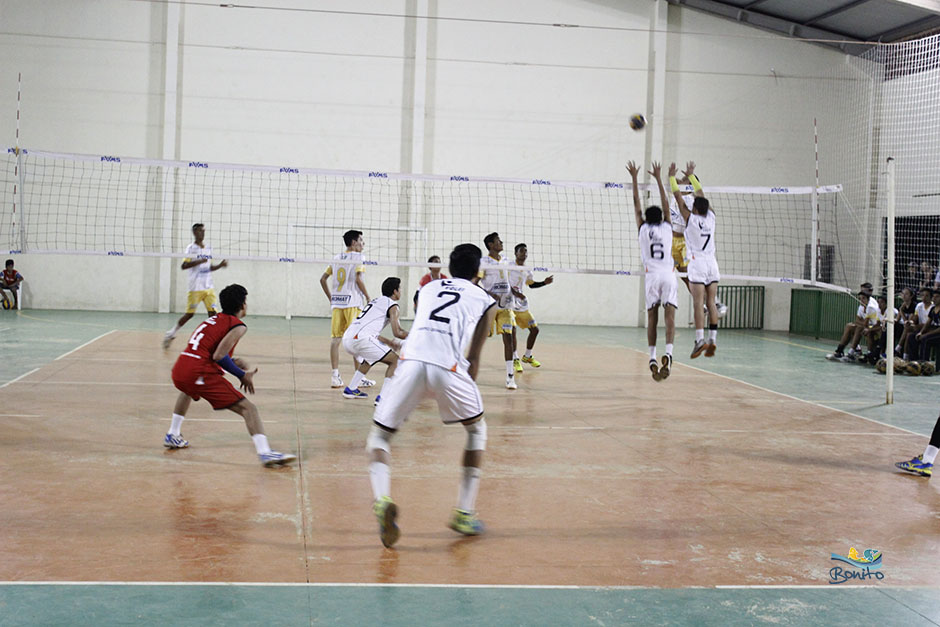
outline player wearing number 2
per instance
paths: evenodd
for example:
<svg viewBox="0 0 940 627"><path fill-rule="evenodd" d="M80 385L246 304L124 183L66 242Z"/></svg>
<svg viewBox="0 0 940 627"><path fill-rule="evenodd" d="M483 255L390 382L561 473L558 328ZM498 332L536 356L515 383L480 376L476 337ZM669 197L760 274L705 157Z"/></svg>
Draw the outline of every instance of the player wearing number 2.
<svg viewBox="0 0 940 627"><path fill-rule="evenodd" d="M632 177L633 198L640 250L645 272L645 299L648 316L647 331L650 360L649 365L654 380L659 381L668 377L672 367L672 356L675 328L675 314L677 307L677 282L673 259L671 255L673 231L668 210L668 198L661 179L661 165L653 161L650 173L656 179L659 189L661 206L652 205L643 211L639 196L637 176L640 169L631 160L626 167ZM662 359L662 367L657 363L656 352L658 313L659 306L663 306L666 329L666 353Z"/></svg>
<svg viewBox="0 0 940 627"><path fill-rule="evenodd" d="M716 214L705 197L700 184L694 173L695 163L689 161L683 174L689 179L695 194L691 213L688 209L682 199L676 176L677 169L674 163L670 164L669 170L670 184L681 213L687 224L685 236L689 253L691 257L688 268L688 276L692 290L695 327L695 342L690 358L697 358L704 352L707 358L715 355L719 312L716 303L717 289L720 276L716 256L715 234L716 226ZM704 316L706 307L709 317L709 337L706 343L704 335Z"/></svg>
<svg viewBox="0 0 940 627"><path fill-rule="evenodd" d="M224 377L224 370L239 378L241 389L254 394L253 375L258 371L250 368L243 360L231 357L235 347L248 328L241 320L247 312L247 289L234 283L220 292L222 313L214 315L196 328L172 369L172 381L180 393L175 404L171 427L164 440L164 447L171 449L187 448L190 444L181 436L181 426L192 400L206 399L215 410L228 409L243 417L262 464L267 467L283 465L296 460L296 455L279 453L270 449L257 408Z"/></svg>
<svg viewBox="0 0 940 627"><path fill-rule="evenodd" d="M339 371L339 348L345 331L359 315L364 304L370 300L362 278L364 270L362 250L365 246L362 231L350 230L343 234L346 251L335 256L332 262L320 278L320 284L330 303L332 312L330 358L332 371L331 376L331 387L338 388L345 386ZM364 378L362 385L367 387L375 383ZM332 275L332 287L327 283Z"/></svg>

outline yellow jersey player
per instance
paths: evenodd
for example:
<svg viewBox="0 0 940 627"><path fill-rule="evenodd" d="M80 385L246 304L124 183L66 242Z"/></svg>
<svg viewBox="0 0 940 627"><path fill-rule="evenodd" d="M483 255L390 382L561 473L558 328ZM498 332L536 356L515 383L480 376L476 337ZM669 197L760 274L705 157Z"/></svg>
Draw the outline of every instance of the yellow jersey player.
<svg viewBox="0 0 940 627"><path fill-rule="evenodd" d="M195 241L187 247L183 261L180 267L184 270L189 270L188 284L188 299L186 311L179 319L175 327L167 331L163 340L163 349L168 349L176 334L193 316L199 303L203 302L209 316L213 316L218 313L217 306L218 301L214 288L211 272L227 267L227 261L223 260L217 264L212 264L212 248L204 242L205 232L204 224L197 223L192 226L192 231Z"/></svg>
<svg viewBox="0 0 940 627"><path fill-rule="evenodd" d="M514 377L512 333L514 322L512 303L513 295L509 282L509 271L505 268L509 263L499 255L503 250L503 243L498 234L494 232L484 237L484 243L489 254L481 259L479 274L479 286L496 301L496 310L494 326L496 333L502 337L504 348L504 356L507 374L506 389L518 389ZM493 334L492 328L489 335Z"/></svg>
<svg viewBox="0 0 940 627"><path fill-rule="evenodd" d="M331 376L331 388L343 388L344 384L339 371L339 349L345 331L359 315L363 304L369 301L368 294L363 282L362 275L364 271L363 256L364 241L362 231L350 230L343 234L346 251L335 256L333 260L321 277L320 284L331 304L331 335L330 358L332 371ZM365 380L360 384L366 387L374 385L374 381ZM354 359L354 368L358 366Z"/></svg>
<svg viewBox="0 0 940 627"><path fill-rule="evenodd" d="M549 276L543 281L535 281L531 270L509 270L510 286L513 297L512 307L514 320L514 327L512 331L513 365L515 372L523 372L522 363L526 363L536 368L540 367L540 362L533 357L532 353L539 331L538 324L529 310L528 303L523 291L524 287L539 288L553 283L553 276ZM516 328L525 329L529 331L526 343L526 350L521 360L518 355L517 348ZM515 265L524 267L527 257L527 247L525 243L519 243L514 247L515 257Z"/></svg>

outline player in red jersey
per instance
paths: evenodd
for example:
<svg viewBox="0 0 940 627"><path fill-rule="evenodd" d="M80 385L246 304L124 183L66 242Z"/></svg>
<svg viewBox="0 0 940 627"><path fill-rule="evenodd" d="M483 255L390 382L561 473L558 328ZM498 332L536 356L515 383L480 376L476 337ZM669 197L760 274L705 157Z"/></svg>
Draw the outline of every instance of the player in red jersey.
<svg viewBox="0 0 940 627"><path fill-rule="evenodd" d="M20 283L23 281L23 276L15 269L14 259L6 260L4 269L0 275L0 301L4 301L4 309L18 309L18 291ZM12 302L9 300L4 291L9 290L13 298Z"/></svg>
<svg viewBox="0 0 940 627"><path fill-rule="evenodd" d="M173 449L186 448L190 444L180 435L181 425L192 400L206 399L215 410L230 409L243 417L262 464L267 467L280 466L296 460L296 455L281 453L270 449L257 408L224 377L225 370L237 377L243 390L254 394L253 376L258 368L250 370L243 360L231 357L235 347L248 328L241 320L247 312L247 291L242 285L232 284L223 289L219 295L222 312L211 317L197 327L173 367L172 378L175 387L181 391L174 408L171 427L164 440L164 446Z"/></svg>

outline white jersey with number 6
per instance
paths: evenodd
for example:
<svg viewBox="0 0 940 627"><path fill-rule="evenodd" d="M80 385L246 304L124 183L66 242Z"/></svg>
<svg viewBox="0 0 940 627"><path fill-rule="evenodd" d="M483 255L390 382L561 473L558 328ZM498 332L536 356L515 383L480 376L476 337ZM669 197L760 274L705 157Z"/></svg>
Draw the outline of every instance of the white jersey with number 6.
<svg viewBox="0 0 940 627"><path fill-rule="evenodd" d="M353 339L372 337L379 335L389 323L388 313L392 307L397 307L398 303L384 295L374 299L367 304L356 319L350 325L344 333L344 339L348 338Z"/></svg>
<svg viewBox="0 0 940 627"><path fill-rule="evenodd" d="M465 355L477 323L489 308L495 305L494 300L478 286L464 279L453 278L433 281L420 290L414 322L402 350L401 359L419 361L439 366L448 370L466 372L469 365Z"/></svg>
<svg viewBox="0 0 940 627"><path fill-rule="evenodd" d="M641 257L646 273L671 273L675 269L671 251L673 234L672 226L664 221L654 225L645 223L640 226L638 235Z"/></svg>
<svg viewBox="0 0 940 627"><path fill-rule="evenodd" d="M694 213L689 217L685 234L688 250L692 257L699 256L707 256L714 257L716 252L714 237L715 233L716 219L715 213L709 209L706 216L702 216Z"/></svg>
<svg viewBox="0 0 940 627"><path fill-rule="evenodd" d="M364 297L356 282L356 273L364 271L363 256L361 252L344 252L335 256L333 261L327 269L326 274L332 276L331 293L331 309L362 308Z"/></svg>

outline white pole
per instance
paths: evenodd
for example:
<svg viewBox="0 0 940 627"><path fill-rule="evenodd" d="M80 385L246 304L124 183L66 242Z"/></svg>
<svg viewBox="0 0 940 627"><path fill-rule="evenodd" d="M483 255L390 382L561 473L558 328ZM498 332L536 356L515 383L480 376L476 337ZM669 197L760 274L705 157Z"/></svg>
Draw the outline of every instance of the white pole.
<svg viewBox="0 0 940 627"><path fill-rule="evenodd" d="M818 278L818 258L819 254L818 235L819 210L818 203L819 171L817 119L814 117L814 136L815 158L815 183L811 195L811 208L812 216L811 225L810 274L809 278L812 284L815 284Z"/></svg>
<svg viewBox="0 0 940 627"><path fill-rule="evenodd" d="M895 256L895 162L893 157L888 157L887 162L887 179L886 183L887 191L887 284L886 339L886 358L887 362L886 375L886 404L893 404L894 384L893 376L894 372L894 316Z"/></svg>
<svg viewBox="0 0 940 627"><path fill-rule="evenodd" d="M164 82L162 136L162 158L168 160L177 159L177 143L176 138L178 123L177 109L179 101L179 36L181 25L181 5L174 3L166 3L166 20L164 62ZM173 167L162 167L161 203L161 252L168 253L173 251L174 216L176 205L177 168ZM175 258L157 260L157 277L158 289L157 310L162 313L173 312L173 277L177 267Z"/></svg>

